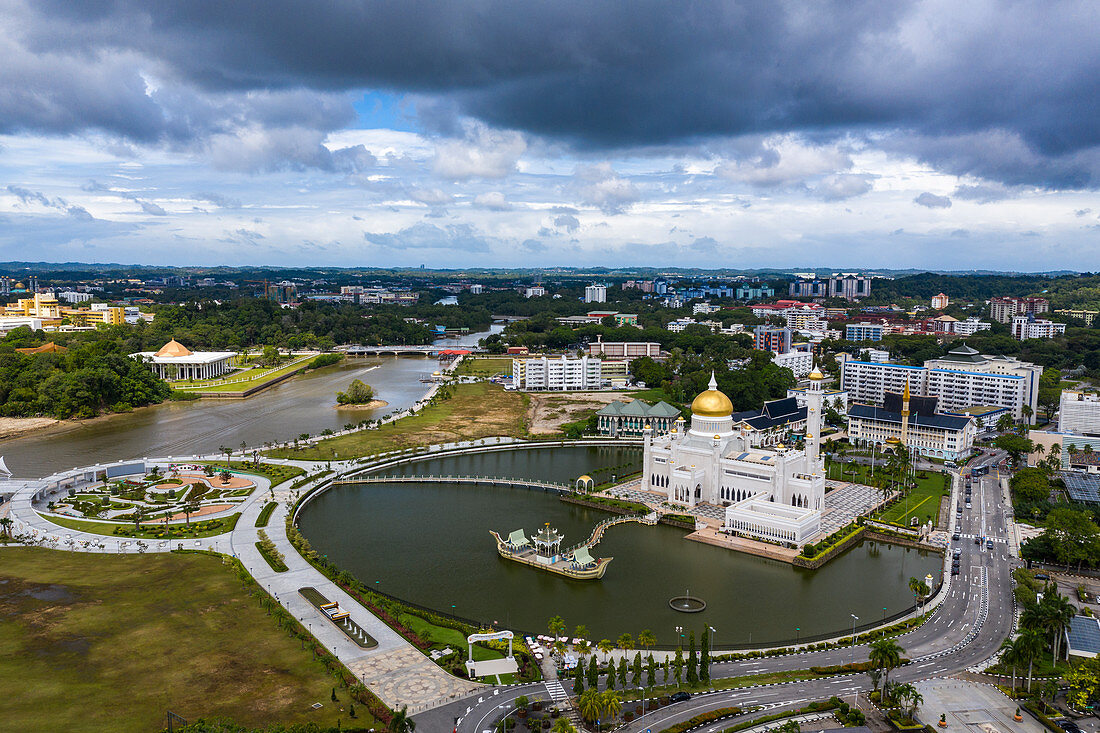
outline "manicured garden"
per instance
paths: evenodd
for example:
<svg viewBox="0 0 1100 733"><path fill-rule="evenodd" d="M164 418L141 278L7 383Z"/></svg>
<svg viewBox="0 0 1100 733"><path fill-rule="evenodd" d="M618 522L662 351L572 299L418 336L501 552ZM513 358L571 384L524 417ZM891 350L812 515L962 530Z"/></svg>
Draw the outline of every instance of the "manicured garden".
<svg viewBox="0 0 1100 733"><path fill-rule="evenodd" d="M52 515L45 517L48 521L63 527L92 534L104 535L112 537L157 540L194 539L214 536L231 532L240 516L239 512L226 517L187 523L165 525L163 522L146 522L141 524L83 520Z"/></svg>
<svg viewBox="0 0 1100 733"><path fill-rule="evenodd" d="M162 729L168 709L188 720L225 717L247 726L314 722L320 726L385 726L370 716L366 704L355 700L356 719L348 719L353 693L336 683L337 702L333 702L333 663L328 654L295 635L295 623L247 578L241 578L232 560L196 553L168 553L144 556L88 554L22 547L0 549L0 686L0 725L7 730L142 733Z"/></svg>

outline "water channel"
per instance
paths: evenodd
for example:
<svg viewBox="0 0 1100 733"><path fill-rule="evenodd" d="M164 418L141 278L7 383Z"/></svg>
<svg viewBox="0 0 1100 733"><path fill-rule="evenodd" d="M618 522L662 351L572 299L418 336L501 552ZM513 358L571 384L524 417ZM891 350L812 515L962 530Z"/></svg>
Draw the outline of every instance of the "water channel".
<svg viewBox="0 0 1100 733"><path fill-rule="evenodd" d="M608 530L593 554L614 559L601 581L571 581L499 558L488 529L506 533L521 527L529 535L546 521L564 533L566 544L584 539L606 513L561 502L554 493L497 487L405 483L338 486L314 499L300 513L300 528L317 549L370 585L418 604L528 632L545 633L548 617L560 614L571 627L585 623L596 640L650 628L664 645L676 643L676 625L700 632L705 624L713 626L720 645L786 640L850 628L852 613L860 617L860 625L900 611L913 602L908 587L909 577L938 576L939 558L914 550L868 541L815 571L805 571L780 562L748 556L682 539L686 531L666 526L618 525ZM553 481L567 481L605 466L616 466L636 460L637 448L577 448L522 450L428 460L388 472L404 474L527 476ZM667 600L688 590L708 602L706 611L688 616L669 609Z"/></svg>
<svg viewBox="0 0 1100 733"><path fill-rule="evenodd" d="M109 461L154 456L216 453L222 445L237 447L244 441L248 446L288 440L304 433L317 434L326 429L339 430L346 424L379 417L397 409L409 407L426 392L429 386L419 381L439 368L437 359L421 357L349 358L337 365L301 374L248 398L220 400L206 399L190 402L168 402L127 413L83 421L71 421L18 438L0 441L0 453L16 476L33 477L44 476L55 471ZM373 411L334 409L336 392L345 389L355 377L367 382L388 405ZM445 346L472 345L489 333L503 328L495 325L491 331L436 342Z"/></svg>

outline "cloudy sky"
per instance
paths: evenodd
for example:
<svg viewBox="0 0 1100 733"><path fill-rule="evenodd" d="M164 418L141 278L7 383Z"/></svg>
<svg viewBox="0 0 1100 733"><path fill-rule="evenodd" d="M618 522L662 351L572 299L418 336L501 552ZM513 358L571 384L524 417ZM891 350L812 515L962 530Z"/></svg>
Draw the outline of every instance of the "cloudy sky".
<svg viewBox="0 0 1100 733"><path fill-rule="evenodd" d="M642 0L492 2L289 0L0 0L0 259L178 264L513 266L620 265L755 267L1100 269L1100 2L1010 1L678 2Z"/></svg>

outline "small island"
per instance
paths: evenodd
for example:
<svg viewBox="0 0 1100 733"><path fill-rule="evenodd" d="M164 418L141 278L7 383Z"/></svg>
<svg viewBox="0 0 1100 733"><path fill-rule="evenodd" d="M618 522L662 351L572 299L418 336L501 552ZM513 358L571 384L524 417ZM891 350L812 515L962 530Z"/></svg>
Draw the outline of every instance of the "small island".
<svg viewBox="0 0 1100 733"><path fill-rule="evenodd" d="M388 405L386 401L375 399L373 388L359 379L353 379L346 392L337 392L337 409L375 409Z"/></svg>

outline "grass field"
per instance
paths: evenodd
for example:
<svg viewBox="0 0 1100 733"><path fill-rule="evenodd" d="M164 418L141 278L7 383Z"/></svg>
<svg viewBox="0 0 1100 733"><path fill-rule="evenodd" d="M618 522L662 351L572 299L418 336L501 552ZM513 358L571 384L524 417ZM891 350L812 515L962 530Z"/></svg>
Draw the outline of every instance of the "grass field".
<svg viewBox="0 0 1100 733"><path fill-rule="evenodd" d="M301 369L310 360L306 359L296 362L273 371L268 367L259 367L237 372L218 380L173 381L170 385L175 389L189 392L202 393L206 392L215 393L226 393L241 392L269 382L294 371Z"/></svg>
<svg viewBox="0 0 1100 733"><path fill-rule="evenodd" d="M138 556L94 555L20 547L0 549L0 689L0 725L4 730L143 733L163 729L167 709L187 719L226 717L249 726L313 721L325 727L347 722L347 694L338 692L340 703L331 703L332 678L297 641L282 632L230 570L213 557L195 554L165 554ZM358 725L371 725L365 709L356 706ZM308 709L315 701L324 704L318 711Z"/></svg>
<svg viewBox="0 0 1100 733"><path fill-rule="evenodd" d="M387 424L376 430L365 430L324 440L302 448L275 449L264 453L270 457L310 460L346 459L396 449L496 436L526 437L527 431L525 416L527 403L526 396L518 392L506 391L501 386L489 383L457 384L451 398L426 407L417 414Z"/></svg>
<svg viewBox="0 0 1100 733"><path fill-rule="evenodd" d="M467 356L456 369L455 374L461 376L490 377L500 373L511 374L512 370L512 357L473 357Z"/></svg>
<svg viewBox="0 0 1100 733"><path fill-rule="evenodd" d="M47 521L69 529L120 539L141 539L158 540L195 539L223 534L232 530L240 516L239 512L224 518L204 521L200 516L191 520L191 530L186 529L186 522L182 525L173 524L169 525L172 531L180 534L165 535L160 533L164 528L163 521L159 524L147 521L142 523L140 532L130 535L115 535L114 531L116 527L134 529L134 522L117 522L89 521L63 517L52 516L44 517Z"/></svg>
<svg viewBox="0 0 1100 733"><path fill-rule="evenodd" d="M876 516L880 520L909 527L910 518L916 517L921 524L930 520L935 523L939 515L940 498L950 492L944 488L943 475L937 472L927 471L917 473L917 487L911 491L908 497ZM843 464L828 462L827 471L830 479L866 484L871 482L870 467L859 464ZM876 476L883 470L881 466L876 469Z"/></svg>

